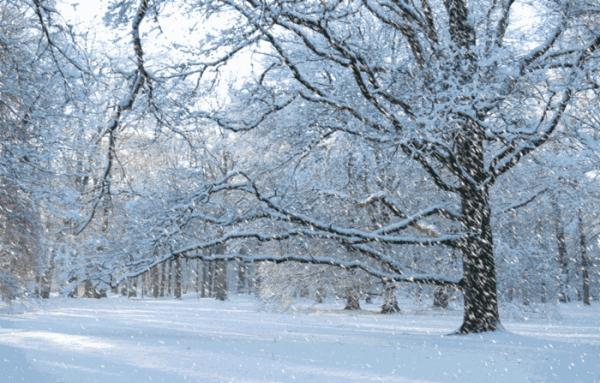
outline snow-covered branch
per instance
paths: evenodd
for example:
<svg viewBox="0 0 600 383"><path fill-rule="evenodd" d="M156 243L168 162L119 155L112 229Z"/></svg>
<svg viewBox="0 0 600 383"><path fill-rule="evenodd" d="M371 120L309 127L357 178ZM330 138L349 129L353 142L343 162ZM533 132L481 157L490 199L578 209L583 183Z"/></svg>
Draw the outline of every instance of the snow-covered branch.
<svg viewBox="0 0 600 383"><path fill-rule="evenodd" d="M116 285L126 278L133 278L148 272L153 268L175 257L182 257L190 259L198 259L209 262L213 261L239 261L249 263L253 263L268 262L278 264L292 262L315 265L320 265L331 266L347 270L361 270L372 276L382 280L429 285L449 287L459 289L463 288L461 281L454 281L449 279L426 275L417 275L405 276L401 274L384 272L379 269L359 261L345 261L335 258L329 257L286 255L282 256L272 255L257 255L233 254L207 254L199 252L193 252L190 250L170 254L162 257L150 263L140 266L132 265L134 271L127 273L120 279L113 282Z"/></svg>

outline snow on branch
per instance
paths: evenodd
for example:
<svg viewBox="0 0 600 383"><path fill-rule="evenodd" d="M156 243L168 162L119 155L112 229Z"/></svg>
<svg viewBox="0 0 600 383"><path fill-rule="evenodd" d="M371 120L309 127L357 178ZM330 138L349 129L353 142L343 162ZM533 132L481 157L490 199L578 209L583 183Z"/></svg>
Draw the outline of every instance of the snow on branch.
<svg viewBox="0 0 600 383"><path fill-rule="evenodd" d="M388 192L380 192L370 196L359 204L359 206L365 206L376 202L380 202L390 210L395 215L403 220L385 226L375 231L378 234L386 234L396 232L411 227L424 234L434 237L439 237L441 234L437 231L419 224L418 221L424 218L437 215L455 221L461 218L460 214L442 206L436 206L425 209L415 214L408 216L403 212L398 203Z"/></svg>
<svg viewBox="0 0 600 383"><path fill-rule="evenodd" d="M264 196L259 190L256 184L250 177L246 176L249 182L253 192L257 199L265 204L270 209L280 215L284 216L288 222L311 228L311 230L315 230L333 234L338 237L345 238L351 243L360 243L377 242L395 244L409 244L425 246L442 245L455 246L461 241L468 237L469 233L449 234L442 235L438 233L428 232L431 236L430 237L398 236L389 235L385 232L371 232L353 228L344 227L333 224L320 221L301 213L293 212L279 205L270 199ZM408 222L405 226L409 226Z"/></svg>
<svg viewBox="0 0 600 383"><path fill-rule="evenodd" d="M75 232L76 235L81 234L89 225L92 221L101 202L106 199L110 199L111 191L111 171L115 157L116 146L115 135L117 129L120 125L123 114L132 108L145 82L148 83L149 96L152 97L152 87L149 76L144 66L144 55L139 30L140 26L146 15L148 10L148 0L140 0L136 14L131 25L132 43L136 59L136 70L128 92L124 98L117 103L115 111L105 130L100 135L99 140L108 133L108 146L106 163L104 171L102 175L99 195L96 198L91 211L88 217L85 221Z"/></svg>
<svg viewBox="0 0 600 383"><path fill-rule="evenodd" d="M315 265L323 265L337 267L346 270L361 270L372 276L382 280L400 282L414 283L426 285L444 286L458 289L462 289L462 282L441 277L426 275L417 275L407 276L397 273L388 273L359 261L346 261L330 257L289 255L280 256L274 255L259 255L231 254L207 254L199 252L186 251L182 253L180 252L171 253L143 266L134 266L132 271L126 274L120 279L114 282L114 286L128 278L134 278L148 272L154 267L176 257L182 257L190 259L199 259L210 262L219 261L238 261L250 263L268 262L278 264L292 262Z"/></svg>
<svg viewBox="0 0 600 383"><path fill-rule="evenodd" d="M33 0L34 10L39 22L43 34L50 49L51 55L55 65L66 85L68 85L69 80L63 70L54 51L56 50L63 58L80 72L86 74L90 74L90 70L84 67L84 64L80 63L70 56L55 40L50 32L48 23L43 15L57 11L50 7L41 0Z"/></svg>
<svg viewBox="0 0 600 383"><path fill-rule="evenodd" d="M547 192L549 188L544 188L523 201L520 201L510 206L503 208L502 211L504 213L514 211L525 206L526 206L534 201L540 196Z"/></svg>
<svg viewBox="0 0 600 383"><path fill-rule="evenodd" d="M599 33L586 48L581 51L568 77L569 83L562 92L553 93L552 97L547 102L538 126L542 126L545 120L547 121L543 129L539 130L538 133L526 139L520 144L513 143L506 148L490 161L488 182L493 183L498 176L506 172L516 165L522 158L547 142L550 137L558 127L567 108L574 94L577 85L575 80L581 68L600 46L600 35ZM556 103L552 102L556 94L560 94L560 100Z"/></svg>
<svg viewBox="0 0 600 383"><path fill-rule="evenodd" d="M194 117L202 118L214 122L221 128L234 132L241 132L253 130L259 126L271 115L284 109L292 103L296 98L296 96L292 96L282 102L272 104L264 111L260 113L251 121L243 121L241 122L233 121L224 117L211 113L201 112L193 113Z"/></svg>

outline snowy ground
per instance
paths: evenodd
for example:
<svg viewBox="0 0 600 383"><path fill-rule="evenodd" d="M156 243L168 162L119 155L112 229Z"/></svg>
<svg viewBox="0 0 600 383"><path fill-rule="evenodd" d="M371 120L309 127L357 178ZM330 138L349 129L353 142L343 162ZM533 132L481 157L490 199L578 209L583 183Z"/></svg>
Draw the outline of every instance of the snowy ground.
<svg viewBox="0 0 600 383"><path fill-rule="evenodd" d="M223 382L479 382L600 382L600 304L589 308L573 304L560 308L560 319L505 320L506 331L497 334L462 336L445 335L460 326L460 311L438 313L428 310L388 316L379 315L367 310L356 313L343 312L332 305L305 307L296 312L278 313L261 311L257 303L245 297L223 302L189 297L183 301L163 300L131 300L116 298L100 300L78 299L54 299L30 307L22 313L0 314L0 382L54 383Z"/></svg>

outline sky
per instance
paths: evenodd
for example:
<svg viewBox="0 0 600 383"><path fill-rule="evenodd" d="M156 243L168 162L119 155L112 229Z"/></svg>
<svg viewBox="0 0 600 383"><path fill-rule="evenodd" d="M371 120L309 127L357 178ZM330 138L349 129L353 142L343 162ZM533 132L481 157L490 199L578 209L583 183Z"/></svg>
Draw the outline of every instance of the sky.
<svg viewBox="0 0 600 383"><path fill-rule="evenodd" d="M184 10L172 6L161 9L161 16L158 20L160 31L156 27L156 18L141 24L142 40L146 54L147 68L152 75L152 57L166 57L170 60L176 60L181 53L176 47L180 44L195 46L206 35L208 31L213 33L227 23L225 19L212 18L210 22L203 20L201 25L197 20L191 19L184 14ZM118 31L104 24L103 17L109 6L110 0L58 0L57 7L67 23L73 26L76 31L87 34L86 44L93 49L109 56L119 57L119 52L131 52L131 41L129 25ZM237 88L255 71L261 69L250 52L240 52L232 59L228 65L220 69L220 76L222 80L214 90L216 96L215 100L225 100L229 98L230 89L229 84L233 82ZM149 44L149 35L153 44ZM185 59L181 56L182 63Z"/></svg>
<svg viewBox="0 0 600 383"><path fill-rule="evenodd" d="M105 41L115 37L115 33L105 25L102 19L110 2L109 0L58 0L57 7L67 22L80 31L88 31L101 44ZM167 44L184 41L191 38L190 30L196 26L198 20L192 20L181 14L181 10L175 7L165 9L162 16L159 20L161 31L161 38ZM535 9L529 0L521 0L514 3L512 7L510 27L514 31L525 30L544 21L536 14ZM250 57L246 57L236 64L236 73L240 68L249 66ZM214 23L224 23L217 19ZM193 34L197 35L197 27ZM170 14L165 18L164 14ZM218 28L216 25L212 26L208 26Z"/></svg>
<svg viewBox="0 0 600 383"><path fill-rule="evenodd" d="M100 27L101 17L108 4L108 0L59 0L57 3L57 8L68 23L73 25L82 29L86 29L93 26Z"/></svg>
<svg viewBox="0 0 600 383"><path fill-rule="evenodd" d="M195 46L202 46L201 40L209 33L216 34L218 30L228 23L226 18L213 18L208 21L189 18L184 10L172 5L163 8L158 19L160 30L156 27L156 19L146 20L141 27L143 43L146 54L147 69L152 75L153 69L152 64L173 61L179 63L188 60L201 60L201 58L186 56L176 47L180 45ZM86 44L88 48L119 61L124 57L131 56L131 40L129 26L116 30L104 24L103 18L111 0L57 0L57 7L67 23L73 26L77 31L87 33ZM228 100L231 93L230 84L234 84L234 89L240 89L247 78L261 71L262 67L258 60L261 55L253 55L251 51L240 52L227 66L220 69L220 81L214 91L214 103ZM507 40L517 44L522 44L526 41L533 46L539 44L530 37L523 40L522 33L541 22L529 0L515 1L512 7L510 25L507 36ZM134 0L132 6L137 6Z"/></svg>

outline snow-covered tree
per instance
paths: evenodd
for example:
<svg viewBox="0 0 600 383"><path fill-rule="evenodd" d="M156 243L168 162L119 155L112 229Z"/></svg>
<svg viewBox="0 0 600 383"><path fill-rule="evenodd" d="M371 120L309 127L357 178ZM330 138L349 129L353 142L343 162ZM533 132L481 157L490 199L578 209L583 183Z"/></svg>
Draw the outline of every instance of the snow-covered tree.
<svg viewBox="0 0 600 383"><path fill-rule="evenodd" d="M190 127L204 131L214 126L234 134L234 153L246 162L218 178L199 177L172 203L165 204L164 217L150 225L156 228L169 221L168 241L127 263L132 277L178 257L255 262L296 262L360 270L387 282L412 282L459 289L464 292L464 319L460 333L492 331L500 327L493 228L496 220L504 219L493 208L496 196L510 196L527 188L503 182L554 137L579 133L567 119L588 94L597 92L600 36L591 21L599 13L596 5L589 1L425 0L415 1L361 0L341 1L199 0L186 2L187 19L202 20L207 33L166 43L143 37L140 29L149 11L158 19L162 12L174 14L175 1L137 2L112 1L111 14L115 22L131 21L133 72L123 89L123 97L103 133L108 137L108 155L96 202L111 196L111 170L115 162L116 138L131 111L143 124L151 124L188 138ZM352 185L352 194L339 187L348 172L341 171L340 150L356 150L364 159L367 145L375 147L374 153L388 153L384 167L399 180L394 188L369 176L365 186ZM214 254L201 251L228 244L282 241L294 238L315 244L324 241L345 250L329 254ZM430 262L414 261L418 254L442 253L448 261L455 250L462 255L462 274L446 276ZM220 80L225 72L233 76L232 66L240 66L244 59L253 66L243 78L236 79L225 94ZM377 174L377 160L364 162L369 174ZM318 157L332 154L332 160L318 162ZM503 211L517 209L509 203ZM188 26L192 33L199 23Z"/></svg>

